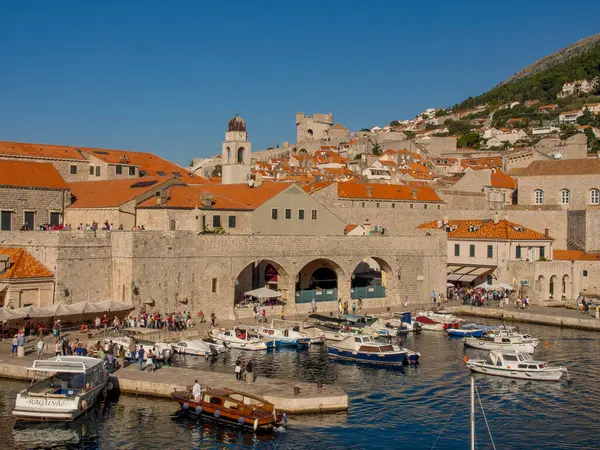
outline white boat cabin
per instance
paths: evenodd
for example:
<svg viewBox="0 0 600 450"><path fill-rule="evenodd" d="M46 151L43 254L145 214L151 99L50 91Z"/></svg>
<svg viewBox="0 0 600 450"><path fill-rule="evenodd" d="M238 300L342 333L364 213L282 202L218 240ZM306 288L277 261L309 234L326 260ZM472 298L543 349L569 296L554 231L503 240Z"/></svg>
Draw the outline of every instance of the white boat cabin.
<svg viewBox="0 0 600 450"><path fill-rule="evenodd" d="M537 370L544 369L549 367L546 362L538 361L534 361L529 354L518 352L514 352L504 353L496 351L491 351L484 362L485 365L501 367L505 367L513 369L518 369Z"/></svg>

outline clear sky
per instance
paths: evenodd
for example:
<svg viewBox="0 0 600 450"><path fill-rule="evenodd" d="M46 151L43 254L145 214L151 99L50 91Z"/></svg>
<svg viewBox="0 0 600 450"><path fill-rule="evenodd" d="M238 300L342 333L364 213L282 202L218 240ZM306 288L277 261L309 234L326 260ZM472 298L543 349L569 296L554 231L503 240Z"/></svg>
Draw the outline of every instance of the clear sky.
<svg viewBox="0 0 600 450"><path fill-rule="evenodd" d="M598 0L582 0L572 4L554 0L489 2L321 1L101 1L1 1L0 5L0 140L9 140L150 151L185 165L192 157L218 154L228 120L238 111L246 120L254 151L295 139L295 112L333 112L336 120L352 130L386 124L395 119L409 118L428 107L444 107L485 91L528 64L579 39L600 32Z"/></svg>

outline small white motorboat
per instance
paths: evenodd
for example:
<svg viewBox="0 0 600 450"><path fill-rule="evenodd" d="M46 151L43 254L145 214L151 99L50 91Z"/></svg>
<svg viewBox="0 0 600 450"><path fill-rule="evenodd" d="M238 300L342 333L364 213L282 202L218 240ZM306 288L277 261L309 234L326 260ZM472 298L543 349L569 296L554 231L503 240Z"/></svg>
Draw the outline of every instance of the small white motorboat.
<svg viewBox="0 0 600 450"><path fill-rule="evenodd" d="M486 359L475 359L467 360L466 365L470 370L474 372L511 378L541 381L559 381L564 373L568 373L567 368L563 367L555 367L549 366L547 362L533 360L529 354L516 351L505 351L495 350L490 352Z"/></svg>
<svg viewBox="0 0 600 450"><path fill-rule="evenodd" d="M531 343L535 348L539 343L539 339L532 336L528 334L522 334L515 332L513 328L508 328L504 329L500 328L494 328L496 329L485 330L485 334L481 337L484 339L492 340L497 337L509 337L516 336L521 338L524 342Z"/></svg>
<svg viewBox="0 0 600 450"><path fill-rule="evenodd" d="M401 365L409 363L406 351L398 347L391 344L380 344L373 341L367 336L354 335L348 337L341 341L333 343L328 343L328 356L358 362L382 365Z"/></svg>
<svg viewBox="0 0 600 450"><path fill-rule="evenodd" d="M417 313L414 320L420 325L423 330L428 331L445 331L445 330L459 327L459 322L464 320L450 314L437 313L430 311Z"/></svg>
<svg viewBox="0 0 600 450"><path fill-rule="evenodd" d="M217 344L207 342L200 340L189 340L185 341L180 341L176 343L173 347L176 352L180 354L194 355L199 356L203 356L207 357L211 355L218 355L223 347Z"/></svg>
<svg viewBox="0 0 600 450"><path fill-rule="evenodd" d="M57 356L44 360L36 360L28 370L33 372L32 385L18 393L12 414L22 421L47 422L71 422L91 408L99 397L105 394L109 384L109 374L104 370L102 359L84 356Z"/></svg>
<svg viewBox="0 0 600 450"><path fill-rule="evenodd" d="M497 336L493 340L473 337L469 337L463 338L464 345L467 347L483 350L510 350L523 352L531 354L534 353L535 347L531 342L526 342L519 336L509 336L503 337Z"/></svg>
<svg viewBox="0 0 600 450"><path fill-rule="evenodd" d="M238 349L250 351L259 351L267 349L267 345L263 340L254 338L249 338L247 334L237 333L235 329L230 330L222 329L218 330L213 328L209 333L209 336L217 343L233 349Z"/></svg>
<svg viewBox="0 0 600 450"><path fill-rule="evenodd" d="M267 327L259 327L257 330L258 335L262 338L266 338L272 340L277 340L278 346L287 347L291 347L308 346L311 340L309 336L299 331L295 330L296 327L279 329L281 328Z"/></svg>

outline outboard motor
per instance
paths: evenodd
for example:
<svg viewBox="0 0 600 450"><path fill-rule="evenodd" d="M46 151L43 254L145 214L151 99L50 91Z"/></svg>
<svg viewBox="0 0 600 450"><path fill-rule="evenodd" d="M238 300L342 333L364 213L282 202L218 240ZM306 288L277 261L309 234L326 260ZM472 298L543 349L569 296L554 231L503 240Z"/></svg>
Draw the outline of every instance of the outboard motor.
<svg viewBox="0 0 600 450"><path fill-rule="evenodd" d="M163 359L163 361L167 362L171 360L172 354L172 350L170 349L163 349L162 353Z"/></svg>

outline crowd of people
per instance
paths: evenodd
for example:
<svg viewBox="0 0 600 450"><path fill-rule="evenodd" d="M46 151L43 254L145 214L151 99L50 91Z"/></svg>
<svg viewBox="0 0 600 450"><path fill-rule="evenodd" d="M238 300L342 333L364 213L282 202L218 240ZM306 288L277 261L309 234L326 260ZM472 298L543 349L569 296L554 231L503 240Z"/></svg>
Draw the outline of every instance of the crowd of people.
<svg viewBox="0 0 600 450"><path fill-rule="evenodd" d="M464 305L482 306L489 305L493 301L499 302L499 306L501 307L508 302L510 291L509 289L500 287L492 289L487 289L479 287L458 287L448 287L447 297L455 301L461 301Z"/></svg>
<svg viewBox="0 0 600 450"><path fill-rule="evenodd" d="M19 231L33 231L31 230L40 231L72 231L71 224L64 224L52 225L48 223L39 225L39 226L32 228L26 223L24 223Z"/></svg>
<svg viewBox="0 0 600 450"><path fill-rule="evenodd" d="M194 326L194 323L191 312L187 311L162 314L158 312L147 313L147 312L131 315L126 319L127 326L132 328L137 327L149 328L173 331L182 331L190 328ZM197 315L201 323L205 321L204 314L201 310ZM212 313L211 318L214 327L214 313Z"/></svg>
<svg viewBox="0 0 600 450"><path fill-rule="evenodd" d="M86 224L80 223L75 230L80 231L123 231L125 227L121 224L116 227L113 223L109 223L107 219L102 225L95 221ZM63 224L63 223L54 225L47 223L38 225L37 227L29 225L24 222L19 231L73 231L71 224ZM131 228L136 231L141 231L146 230L144 225L137 225Z"/></svg>

